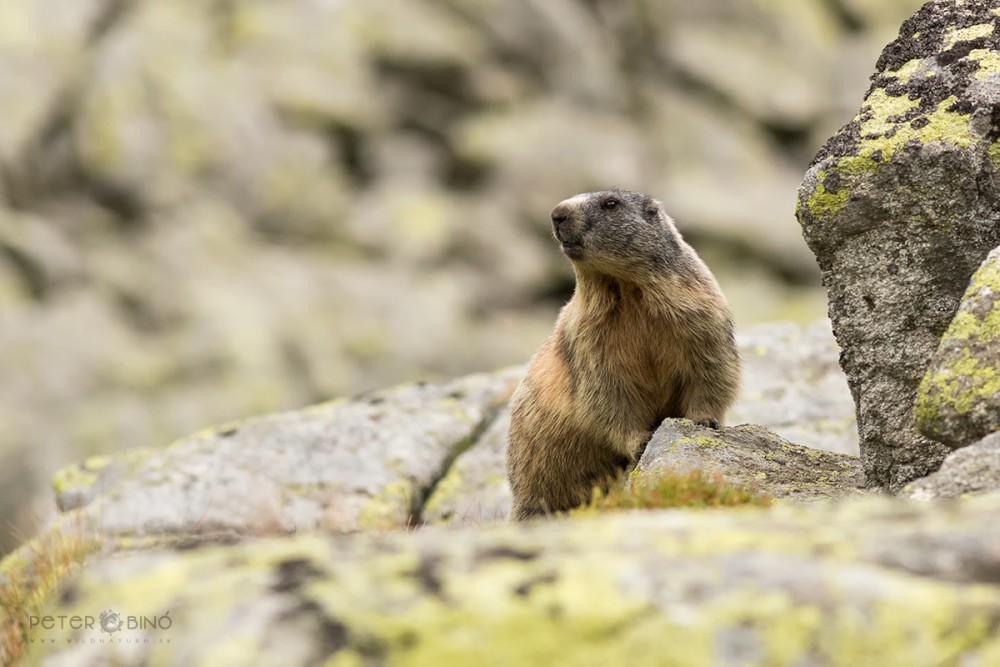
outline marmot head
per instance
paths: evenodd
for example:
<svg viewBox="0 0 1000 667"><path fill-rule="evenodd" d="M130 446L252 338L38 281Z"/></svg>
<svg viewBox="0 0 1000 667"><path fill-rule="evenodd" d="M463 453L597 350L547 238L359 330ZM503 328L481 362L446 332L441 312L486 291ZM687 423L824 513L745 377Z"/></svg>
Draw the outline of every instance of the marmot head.
<svg viewBox="0 0 1000 667"><path fill-rule="evenodd" d="M577 195L558 204L551 213L554 237L560 242L563 252L577 268L627 279L649 272L661 272L669 268L680 252L679 237L673 224L658 201L642 194L623 190L611 190Z"/></svg>

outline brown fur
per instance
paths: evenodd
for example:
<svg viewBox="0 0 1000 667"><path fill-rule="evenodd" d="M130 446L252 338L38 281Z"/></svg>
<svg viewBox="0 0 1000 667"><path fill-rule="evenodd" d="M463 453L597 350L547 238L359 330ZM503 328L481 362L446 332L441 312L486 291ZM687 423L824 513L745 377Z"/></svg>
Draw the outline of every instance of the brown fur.
<svg viewBox="0 0 1000 667"><path fill-rule="evenodd" d="M658 202L638 193L611 191L577 196L560 204L553 212L554 232L574 266L577 282L575 293L559 314L555 329L532 360L526 376L512 398L512 417L508 438L507 471L513 495L512 518L517 519L566 510L587 501L595 487L606 489L638 455L659 423L667 417L684 417L721 428L726 411L737 396L741 372L729 307L709 270L680 236Z"/></svg>

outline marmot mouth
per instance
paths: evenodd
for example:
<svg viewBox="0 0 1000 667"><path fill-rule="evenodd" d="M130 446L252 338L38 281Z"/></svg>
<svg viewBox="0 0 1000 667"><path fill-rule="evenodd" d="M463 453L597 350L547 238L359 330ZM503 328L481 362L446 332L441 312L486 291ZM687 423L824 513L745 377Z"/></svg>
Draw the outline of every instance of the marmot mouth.
<svg viewBox="0 0 1000 667"><path fill-rule="evenodd" d="M583 245L580 243L565 242L561 244L561 248L564 254L571 259L581 259L583 256Z"/></svg>

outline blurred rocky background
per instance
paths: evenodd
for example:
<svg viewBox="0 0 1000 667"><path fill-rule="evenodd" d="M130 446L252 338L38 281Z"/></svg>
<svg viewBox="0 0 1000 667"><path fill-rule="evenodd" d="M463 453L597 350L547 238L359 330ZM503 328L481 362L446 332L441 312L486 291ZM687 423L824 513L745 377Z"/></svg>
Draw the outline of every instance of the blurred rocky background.
<svg viewBox="0 0 1000 667"><path fill-rule="evenodd" d="M547 212L558 200L578 192L621 185L660 197L721 280L742 324L777 319L812 321L827 310L817 270L793 216L796 187L818 146L856 111L879 51L920 1L856 0L477 0L10 0L0 4L0 520L0 553L45 516L44 491L53 470L85 456L140 446L158 446L205 425L412 379L445 376L525 361L543 338L572 287L572 274L549 238Z"/></svg>

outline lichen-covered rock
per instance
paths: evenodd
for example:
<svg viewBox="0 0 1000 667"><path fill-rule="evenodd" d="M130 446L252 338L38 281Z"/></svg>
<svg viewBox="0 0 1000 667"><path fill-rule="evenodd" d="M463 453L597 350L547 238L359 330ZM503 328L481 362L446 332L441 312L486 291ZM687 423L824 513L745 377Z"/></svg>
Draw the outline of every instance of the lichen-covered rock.
<svg viewBox="0 0 1000 667"><path fill-rule="evenodd" d="M535 666L631 665L870 666L994 665L1000 663L1000 611L995 526L1000 515L1000 497L994 495L945 507L875 499L847 503L759 510L640 512L472 531L439 529L334 538L304 535L174 551L119 553L92 561L44 612L54 627L36 629L25 665L131 665L252 664L266 666L391 664L405 666L489 664ZM101 631L99 613L117 613L123 628L112 634Z"/></svg>
<svg viewBox="0 0 1000 667"><path fill-rule="evenodd" d="M152 450L141 448L126 451L113 456L107 455L92 456L81 462L67 466L59 470L53 477L52 484L56 497L56 504L59 511L64 512L82 507L90 503L126 477L137 472L152 454Z"/></svg>
<svg viewBox="0 0 1000 667"><path fill-rule="evenodd" d="M969 494L979 494L1000 489L1000 434L992 434L975 443L957 450L948 455L937 472L908 484L903 490L903 495L919 500L960 497Z"/></svg>
<svg viewBox="0 0 1000 667"><path fill-rule="evenodd" d="M903 25L896 40L884 49L859 114L830 140L817 155L799 191L797 212L804 236L818 260L828 290L834 330L844 353L841 358L857 407L863 461L868 482L893 489L937 469L949 448L918 433L911 413L918 386L940 338L956 310L971 275L988 251L1000 244L1000 189L997 123L1000 39L1000 19L993 4L939 0L928 3Z"/></svg>
<svg viewBox="0 0 1000 667"><path fill-rule="evenodd" d="M864 479L857 457L818 450L791 443L760 426L743 425L718 431L697 425L688 420L668 419L659 427L647 445L634 474L638 476L656 476L665 472L703 471L709 474L721 474L729 482L751 486L760 492L774 497L798 500L830 499L860 494Z"/></svg>
<svg viewBox="0 0 1000 667"><path fill-rule="evenodd" d="M270 415L203 431L161 450L117 466L118 481L99 494L89 491L86 483L102 487L104 481L93 465L71 468L57 477L60 507L84 504L82 516L93 519L106 535L173 537L204 533L270 533L320 528L337 531L397 528L417 522L424 501L461 451L470 446L491 422L514 388L516 373L503 371L493 374L472 375L445 383L408 385L365 395L353 401L335 401L298 411Z"/></svg>
<svg viewBox="0 0 1000 667"><path fill-rule="evenodd" d="M964 446L1000 429L1000 247L992 250L972 278L955 316L944 335L919 388L915 410L916 423L921 432L929 437L954 447Z"/></svg>

